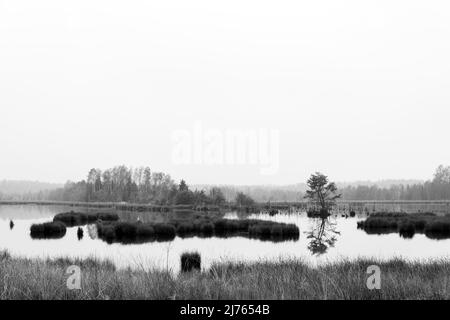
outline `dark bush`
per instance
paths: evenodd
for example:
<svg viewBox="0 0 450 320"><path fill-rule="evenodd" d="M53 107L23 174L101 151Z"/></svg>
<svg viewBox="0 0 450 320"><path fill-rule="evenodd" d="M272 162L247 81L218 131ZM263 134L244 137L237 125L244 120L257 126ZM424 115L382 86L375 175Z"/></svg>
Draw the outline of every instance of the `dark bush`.
<svg viewBox="0 0 450 320"><path fill-rule="evenodd" d="M364 229L371 229L375 228L382 229L380 228L387 229L393 229L397 230L398 224L396 220L391 218L386 218L370 217L360 224Z"/></svg>
<svg viewBox="0 0 450 320"><path fill-rule="evenodd" d="M199 253L183 253L181 256L181 271L184 272L192 272L190 271L196 270L200 271L201 269L201 257Z"/></svg>
<svg viewBox="0 0 450 320"><path fill-rule="evenodd" d="M409 215L403 212L375 212L369 215L372 218L378 217L376 218L404 218L408 216Z"/></svg>
<svg viewBox="0 0 450 320"><path fill-rule="evenodd" d="M402 221L399 226L399 235L405 238L413 238L413 237L415 233L415 226L413 222L409 221Z"/></svg>
<svg viewBox="0 0 450 320"><path fill-rule="evenodd" d="M84 232L82 228L80 227L78 227L77 232L77 236L78 240L81 240L83 238L84 234Z"/></svg>
<svg viewBox="0 0 450 320"><path fill-rule="evenodd" d="M282 238L283 234L283 227L279 225L276 225L271 228L271 236L277 238Z"/></svg>
<svg viewBox="0 0 450 320"><path fill-rule="evenodd" d="M219 219L214 222L214 226L216 233L224 233L226 229L227 223L228 222L224 219Z"/></svg>
<svg viewBox="0 0 450 320"><path fill-rule="evenodd" d="M174 226L170 224L158 223L160 224L154 224L153 227L156 237L157 240L171 240L175 238L176 236L176 230Z"/></svg>
<svg viewBox="0 0 450 320"><path fill-rule="evenodd" d="M143 224L137 227L137 237L142 238L151 238L155 236L154 228L150 225Z"/></svg>
<svg viewBox="0 0 450 320"><path fill-rule="evenodd" d="M98 237L108 242L139 243L147 241L166 241L174 239L177 235L180 237L188 237L192 236L205 237L215 236L220 237L242 236L265 240L270 239L271 236L279 241L294 239L298 239L299 235L299 231L298 227L292 224L288 224L251 219L233 220L218 218L212 218L202 215L171 219L168 223L161 223L121 222L115 222L103 221L97 223Z"/></svg>
<svg viewBox="0 0 450 320"><path fill-rule="evenodd" d="M110 224L101 223L97 223L97 234L99 238L104 240L109 243L112 243L116 238L115 230L114 225Z"/></svg>
<svg viewBox="0 0 450 320"><path fill-rule="evenodd" d="M271 227L270 225L261 223L262 224L256 224L252 225L249 229L249 235L252 237L264 240L270 238L271 234Z"/></svg>
<svg viewBox="0 0 450 320"><path fill-rule="evenodd" d="M117 214L109 213L81 213L70 211L71 212L57 214L53 219L56 223L57 221L61 222L70 227L77 226L86 225L84 224L94 223L99 220L106 221L117 221L119 218Z"/></svg>
<svg viewBox="0 0 450 320"><path fill-rule="evenodd" d="M428 238L439 239L450 238L450 219L447 217L439 217L432 213L416 213L412 214L398 213L378 213L370 215L365 221L358 222L358 228L363 229L369 234L382 234L394 232L398 232L403 237L408 238L412 238L415 233L424 233Z"/></svg>
<svg viewBox="0 0 450 320"><path fill-rule="evenodd" d="M414 222L415 230L418 232L424 232L426 224L426 221L421 219L419 220L412 220L413 224Z"/></svg>
<svg viewBox="0 0 450 320"><path fill-rule="evenodd" d="M119 216L117 214L113 213L97 213L96 216L97 219L95 220L110 221L117 221L119 220Z"/></svg>
<svg viewBox="0 0 450 320"><path fill-rule="evenodd" d="M450 238L450 219L446 218L443 218L436 221L430 222L425 226L425 234L431 238L439 239Z"/></svg>
<svg viewBox="0 0 450 320"><path fill-rule="evenodd" d="M288 224L283 226L283 237L287 239L293 239L295 240L299 238L300 231L298 227L296 225L292 224Z"/></svg>
<svg viewBox="0 0 450 320"><path fill-rule="evenodd" d="M194 231L194 227L193 223L183 222L177 226L176 231L179 235L184 236L182 235L187 235L193 232Z"/></svg>
<svg viewBox="0 0 450 320"><path fill-rule="evenodd" d="M201 226L201 233L206 236L210 236L214 234L214 225L211 223L206 223Z"/></svg>
<svg viewBox="0 0 450 320"><path fill-rule="evenodd" d="M32 238L37 239L58 239L63 237L66 233L66 227L63 223L59 222L47 222L49 223L37 224L33 224L30 228L30 234Z"/></svg>
<svg viewBox="0 0 450 320"><path fill-rule="evenodd" d="M115 223L114 230L115 234L118 239L131 239L136 237L137 235L137 224L135 224L127 222L121 222L116 224Z"/></svg>

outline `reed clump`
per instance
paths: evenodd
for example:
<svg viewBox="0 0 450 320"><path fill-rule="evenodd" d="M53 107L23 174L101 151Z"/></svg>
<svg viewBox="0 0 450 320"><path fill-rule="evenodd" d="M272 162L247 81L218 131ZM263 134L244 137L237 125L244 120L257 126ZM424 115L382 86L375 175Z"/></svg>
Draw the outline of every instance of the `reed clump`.
<svg viewBox="0 0 450 320"><path fill-rule="evenodd" d="M358 228L362 229L371 234L376 233L393 233L398 232L402 237L411 238L417 233L424 233L428 238L445 239L450 238L450 216L438 216L432 213L416 213L412 214L400 213L377 213L369 216L366 220L358 222Z"/></svg>
<svg viewBox="0 0 450 320"><path fill-rule="evenodd" d="M119 216L114 213L106 213L102 212L98 213L83 213L71 211L70 212L62 213L56 215L52 220L56 222L58 221L63 223L68 226L72 227L75 226L79 226L88 224L92 224L99 220L104 221L119 221Z"/></svg>
<svg viewBox="0 0 450 320"><path fill-rule="evenodd" d="M199 253L197 252L186 252L181 255L181 271L184 272L190 272L196 270L200 271L201 269L201 257Z"/></svg>
<svg viewBox="0 0 450 320"><path fill-rule="evenodd" d="M450 217L446 216L439 219L437 219L426 224L424 228L424 231L427 237L434 239L445 239L450 238Z"/></svg>
<svg viewBox="0 0 450 320"><path fill-rule="evenodd" d="M161 223L149 224L137 222L134 223L130 222L98 222L96 225L99 238L109 243L117 242L124 243L138 243L150 241L169 241L174 239L176 235L175 229L172 225Z"/></svg>
<svg viewBox="0 0 450 320"><path fill-rule="evenodd" d="M48 223L37 224L33 224L30 228L30 236L34 239L58 239L63 237L66 233L66 227L63 223L59 222L46 222Z"/></svg>
<svg viewBox="0 0 450 320"><path fill-rule="evenodd" d="M297 226L293 224L289 224L251 219L239 220L232 220L220 218L211 218L207 216L197 216L199 217L186 219L182 218L173 218L165 223L119 222L121 221L111 222L97 222L97 229L99 238L108 242L135 243L150 241L168 241L172 240L177 236L182 238L195 237L228 237L239 236L264 240L269 240L273 239L278 241L297 240L300 232Z"/></svg>
<svg viewBox="0 0 450 320"><path fill-rule="evenodd" d="M405 238L413 238L413 237L415 234L416 230L415 225L413 222L407 220L400 222L398 229L400 236L404 237Z"/></svg>

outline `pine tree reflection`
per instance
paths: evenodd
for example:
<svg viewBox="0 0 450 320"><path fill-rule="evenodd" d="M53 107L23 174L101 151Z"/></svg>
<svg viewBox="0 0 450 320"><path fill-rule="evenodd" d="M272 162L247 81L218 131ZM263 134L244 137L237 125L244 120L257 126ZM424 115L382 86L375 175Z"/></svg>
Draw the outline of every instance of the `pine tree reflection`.
<svg viewBox="0 0 450 320"><path fill-rule="evenodd" d="M327 252L330 247L334 247L335 244L338 239L340 232L336 230L337 224L336 222L329 220L332 218L315 218L313 226L311 230L305 233L307 234L307 239L311 239L308 245L308 249L309 249L313 255L321 255Z"/></svg>

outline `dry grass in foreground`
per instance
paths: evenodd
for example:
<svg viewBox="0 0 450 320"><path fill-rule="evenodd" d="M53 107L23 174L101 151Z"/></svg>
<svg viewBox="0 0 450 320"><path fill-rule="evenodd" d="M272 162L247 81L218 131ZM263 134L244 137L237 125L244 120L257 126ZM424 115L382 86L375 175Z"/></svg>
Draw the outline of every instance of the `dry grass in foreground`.
<svg viewBox="0 0 450 320"><path fill-rule="evenodd" d="M221 264L213 266L210 271L181 274L177 276L161 271L149 271L116 270L112 263L93 259L77 260L66 259L48 260L32 260L15 258L4 252L0 252L0 299L188 299L353 299L450 299L450 260L415 262L407 262L397 259L386 262L361 259L353 261L344 261L313 268L298 260L290 260L275 262L261 262L253 264ZM66 284L68 276L66 273L67 267L74 264L82 268L82 290L68 290ZM369 265L378 265L381 269L381 290L368 290L366 286L367 277L366 270Z"/></svg>

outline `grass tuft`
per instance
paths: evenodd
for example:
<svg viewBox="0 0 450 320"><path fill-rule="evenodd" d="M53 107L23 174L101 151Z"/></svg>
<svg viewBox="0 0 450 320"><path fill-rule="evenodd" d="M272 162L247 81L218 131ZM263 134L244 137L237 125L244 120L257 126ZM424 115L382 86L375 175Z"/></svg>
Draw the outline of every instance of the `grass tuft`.
<svg viewBox="0 0 450 320"><path fill-rule="evenodd" d="M190 272L196 270L200 271L201 269L201 257L199 253L195 252L191 253L183 253L181 256L181 271L184 272Z"/></svg>

